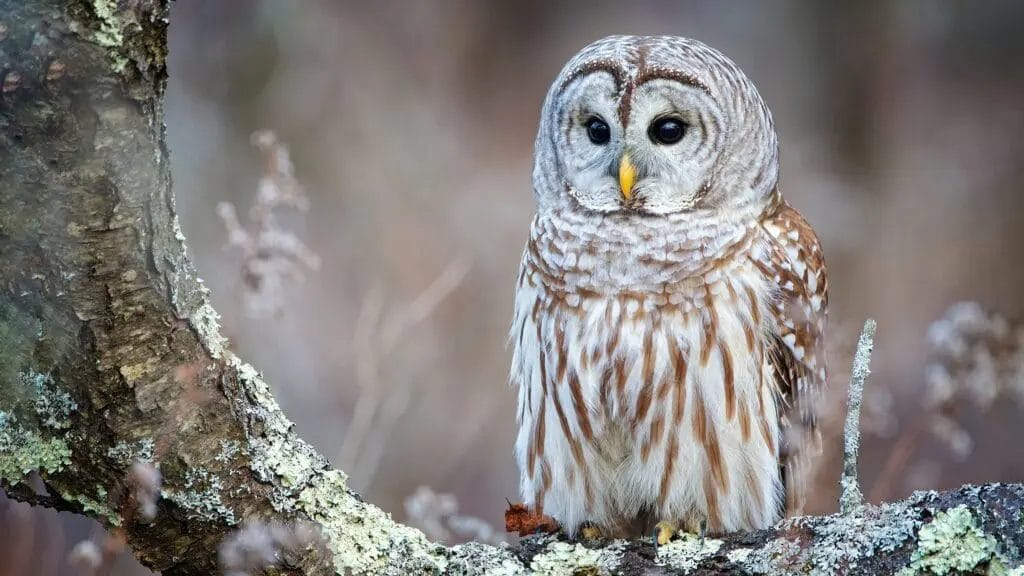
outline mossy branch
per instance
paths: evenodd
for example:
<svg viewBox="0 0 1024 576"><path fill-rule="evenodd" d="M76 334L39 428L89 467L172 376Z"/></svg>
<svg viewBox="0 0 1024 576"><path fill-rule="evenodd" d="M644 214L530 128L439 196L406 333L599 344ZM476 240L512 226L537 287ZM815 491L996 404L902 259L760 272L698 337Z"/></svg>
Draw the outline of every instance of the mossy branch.
<svg viewBox="0 0 1024 576"><path fill-rule="evenodd" d="M298 437L257 371L227 350L214 311L186 253L184 239L175 216L163 127L168 5L165 0L0 0L0 190L0 483L11 497L88 515L121 530L142 562L166 575L216 574L219 545L243 523L255 521L313 521L320 527L328 553L314 549L286 558L281 570L290 574L466 574L831 573L866 574L914 571L991 570L1016 564L1024 547L1024 487L996 485L917 495L906 501L879 507L859 507L849 515L791 519L770 530L701 542L687 537L655 551L647 542L572 543L533 537L509 548L475 544L447 547L398 522L348 489L345 475ZM162 478L154 515L130 515L130 475L137 462L148 462ZM25 482L27 473L38 473L48 493L41 497Z"/></svg>
<svg viewBox="0 0 1024 576"><path fill-rule="evenodd" d="M854 359L848 393L848 407L844 430L844 454L841 481L840 511L844 514L851 514L863 504L863 497L859 485L857 465L860 445L860 414L864 388L870 375L870 363L877 323L872 319L868 319L865 323L858 341Z"/></svg>

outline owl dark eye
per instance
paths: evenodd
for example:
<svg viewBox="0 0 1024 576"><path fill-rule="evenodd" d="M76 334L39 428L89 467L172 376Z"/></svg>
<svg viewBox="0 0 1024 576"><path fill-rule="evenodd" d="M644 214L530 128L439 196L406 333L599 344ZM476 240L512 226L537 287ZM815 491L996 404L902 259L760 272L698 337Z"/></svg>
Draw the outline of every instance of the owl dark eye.
<svg viewBox="0 0 1024 576"><path fill-rule="evenodd" d="M607 123L599 118L593 117L586 121L586 127L588 136L591 142L598 145L606 144L610 139L610 129Z"/></svg>
<svg viewBox="0 0 1024 576"><path fill-rule="evenodd" d="M651 123L648 132L650 139L654 142L659 144L668 145L674 144L681 140L686 131L686 125L682 120L672 117L660 118Z"/></svg>

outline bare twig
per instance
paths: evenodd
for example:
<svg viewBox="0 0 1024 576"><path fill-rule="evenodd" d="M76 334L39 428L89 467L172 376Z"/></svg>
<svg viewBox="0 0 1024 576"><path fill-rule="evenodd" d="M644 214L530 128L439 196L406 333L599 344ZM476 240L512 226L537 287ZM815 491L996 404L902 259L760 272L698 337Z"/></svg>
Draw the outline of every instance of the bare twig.
<svg viewBox="0 0 1024 576"><path fill-rule="evenodd" d="M228 202L220 202L216 209L228 232L228 247L240 249L243 259L243 280L246 288L245 299L247 314L254 318L276 314L282 309L285 280L301 277L304 270L318 270L321 259L295 235L277 222L274 211L280 208L290 208L301 211L309 210L309 202L305 192L294 177L294 171L287 148L272 131L263 130L253 133L251 143L262 154L262 171L255 202L249 213L249 226L243 225L238 216L234 205Z"/></svg>
<svg viewBox="0 0 1024 576"><path fill-rule="evenodd" d="M405 333L410 327L422 322L428 318L445 298L449 296L462 282L469 269L469 260L462 258L451 261L437 278L407 306L398 310L381 329L381 342L387 352L391 351L401 335Z"/></svg>
<svg viewBox="0 0 1024 576"><path fill-rule="evenodd" d="M375 475L387 440L395 424L408 407L412 392L412 382L404 380L383 387L379 375L381 367L411 328L425 321L448 296L460 285L469 269L469 260L459 258L449 263L434 281L407 305L395 307L385 318L383 298L379 290L371 290L366 297L356 325L355 346L357 383L360 391L352 419L339 452L339 461L349 469L358 470L363 482L369 482Z"/></svg>
<svg viewBox="0 0 1024 576"><path fill-rule="evenodd" d="M848 411L844 431L844 454L841 484L840 508L842 513L848 515L863 505L863 496L858 483L857 467L860 439L859 421L864 387L870 374L870 362L876 328L874 319L867 319L858 342L853 364L849 388Z"/></svg>

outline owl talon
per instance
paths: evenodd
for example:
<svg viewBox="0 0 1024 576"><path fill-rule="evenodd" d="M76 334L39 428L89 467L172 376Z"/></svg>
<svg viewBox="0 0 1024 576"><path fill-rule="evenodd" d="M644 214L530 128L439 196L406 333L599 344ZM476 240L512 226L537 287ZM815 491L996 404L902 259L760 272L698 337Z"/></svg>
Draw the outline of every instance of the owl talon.
<svg viewBox="0 0 1024 576"><path fill-rule="evenodd" d="M654 542L655 548L668 544L675 535L678 530L678 524L672 521L661 521L655 526L654 537Z"/></svg>
<svg viewBox="0 0 1024 576"><path fill-rule="evenodd" d="M587 524L581 527L581 535L583 539L590 540L594 540L601 539L603 536L601 529L595 525L591 524Z"/></svg>

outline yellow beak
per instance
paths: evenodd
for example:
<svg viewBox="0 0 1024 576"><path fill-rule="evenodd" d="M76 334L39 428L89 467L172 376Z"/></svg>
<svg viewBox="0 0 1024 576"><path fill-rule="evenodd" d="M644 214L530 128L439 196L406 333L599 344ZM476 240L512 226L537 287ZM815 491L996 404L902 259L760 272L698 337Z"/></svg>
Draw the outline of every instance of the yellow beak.
<svg viewBox="0 0 1024 576"><path fill-rule="evenodd" d="M620 191L623 197L627 200L631 199L636 176L636 170L629 157L628 153L624 153L620 161L619 172Z"/></svg>

